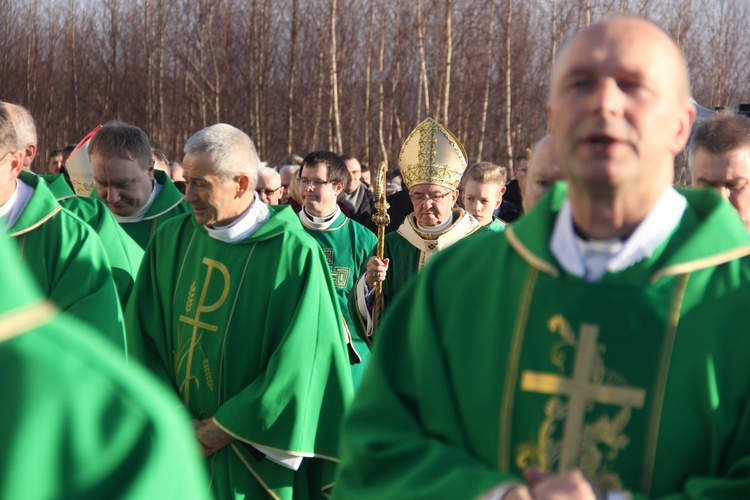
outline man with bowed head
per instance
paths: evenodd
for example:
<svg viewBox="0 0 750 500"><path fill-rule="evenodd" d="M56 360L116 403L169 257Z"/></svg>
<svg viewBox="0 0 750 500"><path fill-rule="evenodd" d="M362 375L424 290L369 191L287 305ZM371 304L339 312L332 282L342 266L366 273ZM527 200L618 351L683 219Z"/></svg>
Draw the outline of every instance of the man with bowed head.
<svg viewBox="0 0 750 500"><path fill-rule="evenodd" d="M259 163L253 142L245 133L228 124L217 124L196 132L186 143L183 164L187 185L186 198L194 212L170 219L157 231L147 249L127 312L129 340L149 368L176 392L192 416L197 438L211 473L213 494L218 498L276 498L319 497L331 484L337 454L338 424L353 394L341 315L325 259L316 242L304 230L296 214L282 207L265 205L254 193Z"/></svg>
<svg viewBox="0 0 750 500"><path fill-rule="evenodd" d="M475 236L437 255L430 264L400 295L383 321L375 351L342 431L342 462L335 492L341 498L485 498L490 499L745 498L750 490L750 379L747 375L750 342L744 334L750 327L750 240L732 208L711 191L677 191L672 188L673 160L686 144L694 115L685 60L674 42L656 26L639 18L614 18L592 25L574 36L561 50L553 70L547 111L555 153L568 181L556 184L525 217L498 233ZM503 308L496 307L497 297L504 296Z"/></svg>

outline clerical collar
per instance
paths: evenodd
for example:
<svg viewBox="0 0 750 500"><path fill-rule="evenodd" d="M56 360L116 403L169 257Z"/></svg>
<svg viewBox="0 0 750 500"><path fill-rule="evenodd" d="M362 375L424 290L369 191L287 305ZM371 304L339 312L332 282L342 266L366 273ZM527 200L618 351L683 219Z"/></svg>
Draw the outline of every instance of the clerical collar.
<svg viewBox="0 0 750 500"><path fill-rule="evenodd" d="M436 226L429 227L425 227L419 224L416 220L416 213L415 216L415 222L418 230L424 233L433 235L438 234L445 232L448 227L453 223L453 214L452 211L448 218L443 222Z"/></svg>
<svg viewBox="0 0 750 500"><path fill-rule="evenodd" d="M227 226L217 227L205 226L207 232L209 236L220 241L232 244L242 240L254 233L258 229L270 218L270 213L268 206L255 196L253 201L246 211L236 220Z"/></svg>
<svg viewBox="0 0 750 500"><path fill-rule="evenodd" d="M0 208L0 220L6 229L13 227L22 213L32 196L34 191L32 187L27 185L19 179L16 179L16 187L8 200Z"/></svg>
<svg viewBox="0 0 750 500"><path fill-rule="evenodd" d="M141 222L157 197L163 186L154 180L150 197L142 208L132 215L126 216L120 216L116 214L113 214L118 223L134 223Z"/></svg>
<svg viewBox="0 0 750 500"><path fill-rule="evenodd" d="M319 217L309 214L304 206L299 214L300 220L304 226L312 230L321 231L330 228L339 216L341 212L339 207L337 204L334 211L331 215L324 217Z"/></svg>
<svg viewBox="0 0 750 500"><path fill-rule="evenodd" d="M687 206L686 199L670 187L660 198L656 204L634 231L624 242L619 239L603 240L586 240L575 234L570 203L567 199L557 216L550 243L551 251L563 269L575 276L580 277L589 282L599 281L605 274L619 272L651 256L657 247L671 235L679 223Z"/></svg>

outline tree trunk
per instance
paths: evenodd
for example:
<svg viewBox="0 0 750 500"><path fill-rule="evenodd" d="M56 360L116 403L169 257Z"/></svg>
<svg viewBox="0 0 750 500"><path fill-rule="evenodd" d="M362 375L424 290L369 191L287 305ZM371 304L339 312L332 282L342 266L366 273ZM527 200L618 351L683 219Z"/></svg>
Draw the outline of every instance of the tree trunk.
<svg viewBox="0 0 750 500"><path fill-rule="evenodd" d="M448 115L450 98L450 86L452 62L452 0L446 0L446 44L444 94L443 101L443 124L447 129L449 125Z"/></svg>
<svg viewBox="0 0 750 500"><path fill-rule="evenodd" d="M511 122L512 114L512 99L511 60L511 28L513 4L513 0L507 0L507 13L505 25L505 32L506 38L505 42L506 68L505 72L506 86L506 102L505 125L506 130L505 137L506 154L508 169L512 171L513 165L513 150Z"/></svg>
<svg viewBox="0 0 750 500"><path fill-rule="evenodd" d="M337 151L339 154L343 154L343 148L341 132L341 119L339 105L339 92L338 83L337 60L337 45L336 28L337 0L331 0L330 19L330 33L331 37L330 44L330 67L331 71L330 76L332 91L333 118L335 131L335 136Z"/></svg>

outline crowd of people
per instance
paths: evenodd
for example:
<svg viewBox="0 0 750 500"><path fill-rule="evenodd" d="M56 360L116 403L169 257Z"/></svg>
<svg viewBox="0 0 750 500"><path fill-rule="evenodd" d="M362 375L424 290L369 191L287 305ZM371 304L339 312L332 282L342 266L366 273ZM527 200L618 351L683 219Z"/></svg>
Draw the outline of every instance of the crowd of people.
<svg viewBox="0 0 750 500"><path fill-rule="evenodd" d="M276 167L261 163L250 136L223 122L197 131L186 141L180 162L170 161L138 126L114 121L99 128L85 147L94 190L82 197L65 171L73 146L51 152L46 163L36 162L37 138L33 117L20 104L0 103L0 254L10 265L0 276L0 391L6 406L0 443L0 498L131 498L471 498L496 499L750 498L750 345L740 333L750 326L750 208L750 119L724 111L696 123L688 69L679 48L660 28L640 18L620 17L596 23L573 36L560 50L552 73L547 107L549 133L517 158L512 171L487 161L470 164L464 147L452 131L428 117L403 141L396 176L376 188L359 159L325 150L287 156ZM685 147L694 190L673 188L675 159ZM385 202L390 220L377 218Z"/></svg>

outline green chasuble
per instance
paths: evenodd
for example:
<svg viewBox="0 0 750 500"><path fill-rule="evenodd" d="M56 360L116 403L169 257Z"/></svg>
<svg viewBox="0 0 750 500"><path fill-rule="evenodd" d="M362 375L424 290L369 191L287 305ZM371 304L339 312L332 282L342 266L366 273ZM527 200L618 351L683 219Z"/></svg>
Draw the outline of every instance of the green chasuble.
<svg viewBox="0 0 750 500"><path fill-rule="evenodd" d="M750 498L750 379L747 368L750 357L750 257L750 241L733 208L711 191L685 192L688 205L676 230L648 258L620 272L607 274L596 284L566 274L552 255L548 245L558 211L568 193L561 182L532 211L501 233L478 236L440 254L399 297L384 319L374 354L343 429L340 473L334 495L343 498L474 498L502 483L523 482L521 471L531 465L552 473L578 468L608 490L629 490L638 498Z"/></svg>
<svg viewBox="0 0 750 500"><path fill-rule="evenodd" d="M270 218L249 236L234 245L213 239L191 214L171 219L156 232L147 250L127 311L129 341L141 343L146 364L172 387L194 418L214 418L222 429L236 440L206 460L212 479L212 489L217 498L316 498L331 486L338 445L338 427L353 393L341 316L327 264L319 245L305 232L295 213L287 207L269 206ZM305 459L297 472L277 464L256 451L255 445Z"/></svg>
<svg viewBox="0 0 750 500"><path fill-rule="evenodd" d="M0 499L97 498L206 498L207 480L185 415L174 411L178 401L140 367L127 366L120 353L116 352L89 327L67 314L61 314L32 287L34 281L20 269L6 267L0 277L0 360L0 399L3 405L0 422ZM5 233L0 235L0 258L7 263L17 258Z"/></svg>
<svg viewBox="0 0 750 500"><path fill-rule="evenodd" d="M64 176L57 174L39 175L60 204L92 227L99 237L107 254L122 307L126 306L143 254L143 250L122 228L117 222L109 209L100 200L96 199L76 196L74 192L65 180Z"/></svg>
<svg viewBox="0 0 750 500"><path fill-rule="evenodd" d="M7 233L17 241L19 257L11 262L26 262L43 294L63 310L88 323L121 349L125 348L125 337L123 317L109 261L101 241L92 228L68 211L60 206L43 181L37 175L22 171L18 179L35 190L18 219Z"/></svg>
<svg viewBox="0 0 750 500"><path fill-rule="evenodd" d="M344 319L348 339L356 352L357 362L350 365L354 387L358 386L370 357L369 347L363 339L357 334L348 309L348 302L349 294L357 277L363 274L366 270L366 264L373 249L377 244L377 238L374 233L362 225L348 218L341 212L328 229L318 230L310 226L302 210L299 215L301 221L306 230L320 245L323 251L330 270L339 303ZM355 334L350 334L353 329Z"/></svg>
<svg viewBox="0 0 750 500"><path fill-rule="evenodd" d="M154 180L163 186L150 207L141 222L122 223L120 224L127 234L144 250L148 244L156 229L163 223L171 218L188 213L192 213L190 206L184 201L184 197L164 171L153 170ZM95 188L91 194L91 198L100 199Z"/></svg>
<svg viewBox="0 0 750 500"><path fill-rule="evenodd" d="M397 231L385 234L384 257L390 259L388 271L383 286L383 311L389 306L397 292L409 282L435 254L462 239L476 232L484 232L488 231L478 221L461 208L453 207L453 223L443 233L432 235L421 232L417 226L414 213L408 215ZM359 337L367 338L371 335L372 325L366 308L364 296L364 276L362 274L349 297L348 308Z"/></svg>

